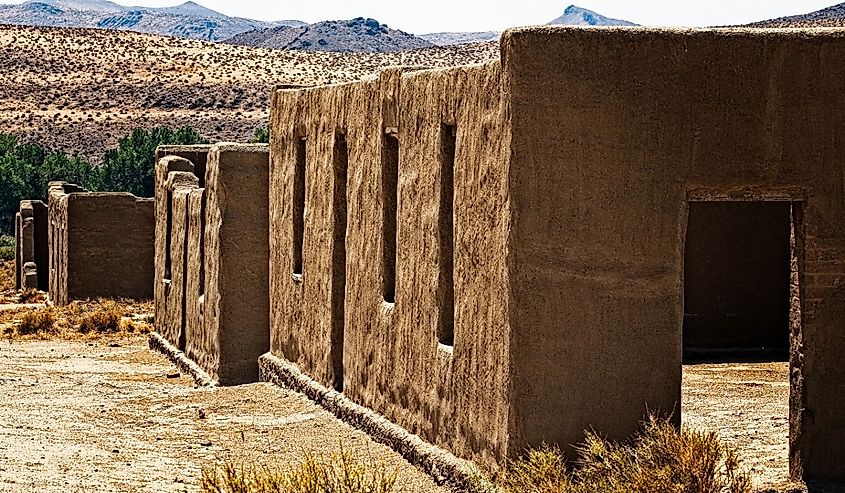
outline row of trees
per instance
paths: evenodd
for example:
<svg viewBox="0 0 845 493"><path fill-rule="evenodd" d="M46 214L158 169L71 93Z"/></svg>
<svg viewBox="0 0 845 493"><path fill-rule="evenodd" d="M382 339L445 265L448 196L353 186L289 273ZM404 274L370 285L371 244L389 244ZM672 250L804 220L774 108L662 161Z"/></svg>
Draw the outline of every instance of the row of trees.
<svg viewBox="0 0 845 493"><path fill-rule="evenodd" d="M51 181L61 180L78 184L91 191L105 191L128 192L144 197L152 197L154 193L154 153L156 146L164 144L195 144L208 142L189 126L176 130L158 128L150 130L136 129L127 137L121 140L117 148L107 151L101 164L94 164L77 156L71 156L63 151L50 151L37 144L21 143L16 136L0 133L0 233L14 234L14 218L21 200L46 200L47 184Z"/></svg>
<svg viewBox="0 0 845 493"><path fill-rule="evenodd" d="M48 182L60 180L78 184L91 191L128 192L140 197L154 197L154 183L155 149L160 145L185 145L209 143L206 139L190 126L174 130L166 128L136 129L128 136L120 140L117 148L107 151L101 163L95 164L76 156L71 156L63 151L50 151L39 145L20 142L16 136L0 133L0 234L14 234L14 218L21 200L46 200L46 189ZM256 129L251 143L268 143L270 131L265 127Z"/></svg>

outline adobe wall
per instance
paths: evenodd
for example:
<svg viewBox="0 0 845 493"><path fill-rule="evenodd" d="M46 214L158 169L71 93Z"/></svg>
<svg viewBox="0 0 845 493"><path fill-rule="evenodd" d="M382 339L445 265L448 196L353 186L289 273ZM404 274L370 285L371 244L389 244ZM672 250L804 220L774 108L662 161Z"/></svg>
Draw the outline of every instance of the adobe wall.
<svg viewBox="0 0 845 493"><path fill-rule="evenodd" d="M845 204L842 187L845 146L838 133L845 127L845 79L845 33L832 30L796 31L685 31L545 28L510 30L502 38L504 92L510 96L513 140L510 187L512 230L508 243L513 333L514 398L511 417L526 444L543 439L571 444L587 426L617 439L633 430L646 405L653 410L676 411L680 396L683 307L683 254L689 200L777 200L793 202L801 311L792 343L791 459L792 473L814 479L845 477L845 416L840 402L845 382L845 304Z"/></svg>
<svg viewBox="0 0 845 493"><path fill-rule="evenodd" d="M258 381L258 357L269 350L269 321L268 264L269 260L268 217L269 153L266 145L218 144L214 146L183 146L175 149L160 147L156 171L156 330L172 345L198 364L215 380L225 386ZM197 165L188 158L200 163L206 174L201 180L196 174ZM198 188L201 182L207 183L207 188Z"/></svg>
<svg viewBox="0 0 845 493"><path fill-rule="evenodd" d="M152 199L140 199L127 193L87 193L76 187L54 182L49 188L50 214L51 272L50 293L52 302L61 306L72 300L102 297L114 298L151 299L153 295L153 269L154 245L150 240L154 235L154 203Z"/></svg>
<svg viewBox="0 0 845 493"><path fill-rule="evenodd" d="M340 389L354 401L371 408L427 440L489 465L508 453L510 370L508 276L505 258L509 226L507 194L508 116L501 97L498 63L448 70L404 73L396 69L361 83L295 91L275 90L271 107L270 280L272 353L293 362L323 385ZM450 130L456 128L454 166L444 162ZM444 324L454 327L453 346L440 344ZM395 285L386 288L385 284L395 265ZM395 137L398 141L398 172L395 161Z"/></svg>
<svg viewBox="0 0 845 493"><path fill-rule="evenodd" d="M16 289L37 289L46 292L49 288L48 213L47 207L42 201L26 201L21 202L19 211L16 215L15 225L16 253L15 265Z"/></svg>

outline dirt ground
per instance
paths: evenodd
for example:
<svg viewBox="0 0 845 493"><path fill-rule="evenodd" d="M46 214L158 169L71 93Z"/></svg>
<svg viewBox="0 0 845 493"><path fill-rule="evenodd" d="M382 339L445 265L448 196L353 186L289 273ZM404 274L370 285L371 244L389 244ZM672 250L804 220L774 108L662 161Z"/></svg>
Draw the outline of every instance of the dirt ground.
<svg viewBox="0 0 845 493"><path fill-rule="evenodd" d="M789 483L788 454L789 423L788 418L789 395L788 363L730 363L685 365L683 374L682 401L682 422L691 428L717 432L725 443L737 448L743 460L743 465L753 473L758 488L771 487L784 491L797 486Z"/></svg>
<svg viewBox="0 0 845 493"><path fill-rule="evenodd" d="M232 388L198 389L163 358L147 349L145 337L91 341L3 341L0 345L0 394L4 400L0 410L0 492L171 492L196 491L202 468L219 460L265 464L299 463L306 451L329 455L343 448L360 461L385 464L398 472L397 492L443 492L425 475L389 449L372 441L364 434L344 424L302 396L265 383Z"/></svg>

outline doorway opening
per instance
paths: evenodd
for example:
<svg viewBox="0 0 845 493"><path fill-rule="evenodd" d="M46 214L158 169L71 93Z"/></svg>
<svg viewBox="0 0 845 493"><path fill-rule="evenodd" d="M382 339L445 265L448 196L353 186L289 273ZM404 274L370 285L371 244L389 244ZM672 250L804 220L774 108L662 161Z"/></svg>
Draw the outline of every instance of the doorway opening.
<svg viewBox="0 0 845 493"><path fill-rule="evenodd" d="M791 243L792 204L788 202L690 202L684 262L684 314L683 339L685 360L718 359L788 361L789 354L791 269L792 248Z"/></svg>
<svg viewBox="0 0 845 493"><path fill-rule="evenodd" d="M724 201L720 202L690 202L684 256L684 287L682 421L691 428L716 432L729 445L736 448L743 460L743 466L753 472L759 487L776 484L789 478L790 341L792 332L800 331L800 298L798 290L798 266L801 204L787 201Z"/></svg>

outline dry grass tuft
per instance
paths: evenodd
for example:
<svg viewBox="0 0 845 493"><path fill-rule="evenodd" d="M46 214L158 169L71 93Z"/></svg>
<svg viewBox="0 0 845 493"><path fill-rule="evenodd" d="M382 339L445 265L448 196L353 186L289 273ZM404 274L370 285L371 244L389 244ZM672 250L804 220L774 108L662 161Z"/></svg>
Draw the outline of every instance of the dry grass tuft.
<svg viewBox="0 0 845 493"><path fill-rule="evenodd" d="M229 463L204 469L201 482L201 493L389 493L395 490L396 472L389 470L382 464L376 466L363 464L354 461L350 453L342 452L328 458L307 454L303 462L295 467L285 470L239 466Z"/></svg>
<svg viewBox="0 0 845 493"><path fill-rule="evenodd" d="M55 332L56 317L54 311L50 308L41 310L26 312L21 319L17 326L17 333L24 336L31 335L47 335Z"/></svg>
<svg viewBox="0 0 845 493"><path fill-rule="evenodd" d="M19 292L19 303L23 304L27 304L44 303L46 300L46 294L36 289L27 289Z"/></svg>
<svg viewBox="0 0 845 493"><path fill-rule="evenodd" d="M683 429L679 431L668 421L652 417L638 434L627 444L609 442L592 433L588 433L585 443L577 449L579 458L573 471L567 470L561 450L549 447L530 451L523 459L510 464L499 483L505 493L706 493L749 493L753 490L750 475L741 470L736 452L722 444L714 433L704 433Z"/></svg>
<svg viewBox="0 0 845 493"><path fill-rule="evenodd" d="M0 292L4 291L13 290L15 286L14 261L0 260Z"/></svg>
<svg viewBox="0 0 845 493"><path fill-rule="evenodd" d="M115 304L110 304L98 310L92 312L83 316L79 322L78 331L83 334L88 334L93 332L103 334L112 334L120 332L123 313Z"/></svg>
<svg viewBox="0 0 845 493"><path fill-rule="evenodd" d="M64 307L23 307L11 310L0 311L0 329L9 337L19 336L24 337L37 335L41 337L48 335L64 339L95 338L106 336L124 336L149 333L152 329L151 321L146 315L153 311L152 302L138 302L122 300L102 300L76 301ZM25 327L21 331L21 326L24 322L33 320L37 317L45 317L48 312L53 318L53 329L49 331L31 331Z"/></svg>

